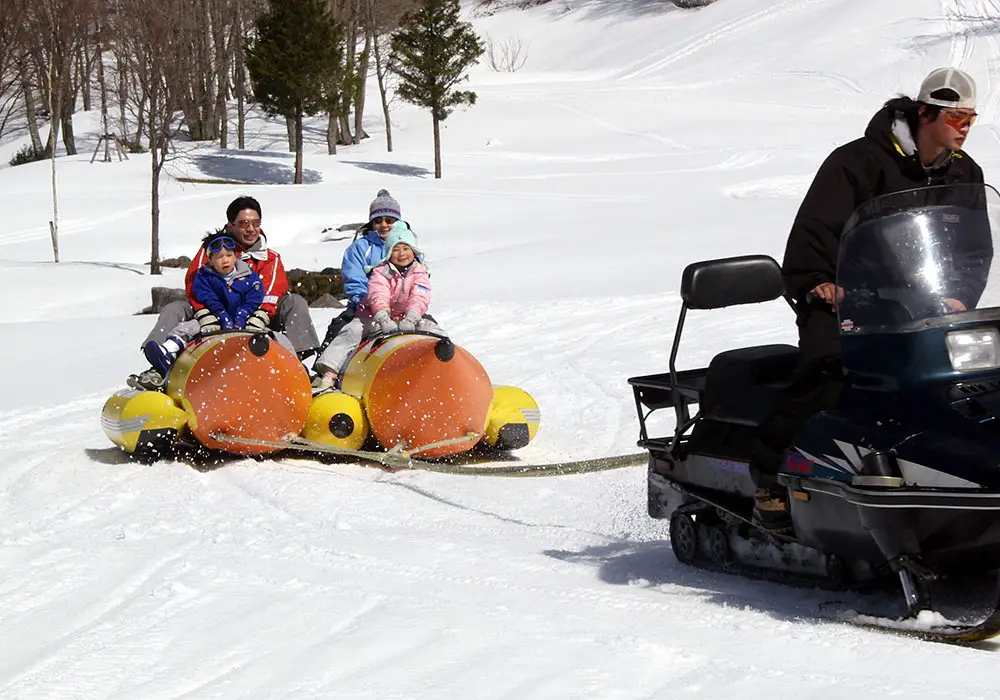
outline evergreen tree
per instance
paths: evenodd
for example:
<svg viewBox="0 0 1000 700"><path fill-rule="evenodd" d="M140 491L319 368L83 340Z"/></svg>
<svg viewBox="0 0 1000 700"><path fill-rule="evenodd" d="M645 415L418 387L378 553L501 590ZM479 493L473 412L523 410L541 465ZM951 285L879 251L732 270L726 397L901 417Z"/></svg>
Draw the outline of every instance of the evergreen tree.
<svg viewBox="0 0 1000 700"><path fill-rule="evenodd" d="M302 116L315 114L325 108L324 89L330 75L339 72L342 27L332 17L323 0L270 0L268 9L255 21L256 36L247 49L246 63L256 99L268 114L294 120L296 151L294 184L302 183Z"/></svg>
<svg viewBox="0 0 1000 700"><path fill-rule="evenodd" d="M476 96L475 92L457 90L456 86L467 79L466 71L484 52L484 45L469 23L459 20L460 0L422 0L420 8L415 12L404 15L400 23L400 29L393 34L392 45L395 61L394 70L400 78L397 94L406 101L431 111L433 123L435 169L435 178L441 178L440 122L446 119L457 106L475 104Z"/></svg>

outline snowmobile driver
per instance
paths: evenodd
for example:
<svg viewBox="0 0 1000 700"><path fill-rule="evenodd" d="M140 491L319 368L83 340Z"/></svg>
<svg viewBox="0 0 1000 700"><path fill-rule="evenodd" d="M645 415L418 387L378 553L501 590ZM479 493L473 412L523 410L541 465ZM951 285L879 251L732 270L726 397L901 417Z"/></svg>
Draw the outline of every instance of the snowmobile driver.
<svg viewBox="0 0 1000 700"><path fill-rule="evenodd" d="M782 270L786 295L795 303L799 338L799 356L790 387L779 394L770 412L758 428L750 468L755 485L753 520L764 529L779 531L792 528L786 492L777 485L776 476L785 453L810 416L835 405L844 386L836 308L839 291L834 281L840 236L850 216L862 204L878 196L911 189L952 184L983 184L982 170L962 148L976 117L976 85L970 76L957 68L938 68L923 80L916 100L903 96L889 100L872 118L863 137L835 149L821 165L797 213L787 241ZM957 299L948 301L955 311L965 311L965 305Z"/></svg>

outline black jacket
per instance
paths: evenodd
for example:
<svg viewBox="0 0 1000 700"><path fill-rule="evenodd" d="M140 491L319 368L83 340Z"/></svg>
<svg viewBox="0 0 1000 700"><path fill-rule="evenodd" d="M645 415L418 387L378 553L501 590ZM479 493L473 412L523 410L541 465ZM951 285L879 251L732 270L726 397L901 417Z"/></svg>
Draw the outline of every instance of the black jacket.
<svg viewBox="0 0 1000 700"><path fill-rule="evenodd" d="M863 137L835 149L820 167L797 213L787 243L782 269L786 291L802 310L799 321L802 326L807 312L804 300L807 293L821 283L834 282L840 237L846 223L858 206L877 196L926 186L962 183L983 183L982 169L963 151L957 151L932 170L925 170L916 154L906 155L905 150L892 135L893 123L899 116L893 107L883 107L871 120Z"/></svg>

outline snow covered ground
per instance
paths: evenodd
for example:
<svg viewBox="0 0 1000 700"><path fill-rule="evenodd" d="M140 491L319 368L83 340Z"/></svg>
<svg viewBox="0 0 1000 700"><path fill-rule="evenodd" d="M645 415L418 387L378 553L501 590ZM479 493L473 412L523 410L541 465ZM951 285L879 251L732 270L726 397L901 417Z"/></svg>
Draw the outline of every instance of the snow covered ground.
<svg viewBox="0 0 1000 700"><path fill-rule="evenodd" d="M153 318L131 315L147 303L150 286L180 282L176 270L159 279L144 274L148 250L148 158L89 164L97 132L92 114L76 121L81 156L58 159L62 264L52 265L47 222L51 215L48 163L0 169L0 276L6 290L0 336L0 698L775 698L994 697L996 648L956 649L820 621L813 613L827 595L702 572L679 565L670 552L665 524L646 518L643 469L539 480L452 477L342 465L321 469L306 460L238 461L204 472L184 463L129 465L108 443L97 420L103 401L143 364L137 349ZM536 442L519 454L530 463L632 452L637 430L627 377L665 369L678 305L677 284L683 266L698 259L763 251L780 258L790 221L817 166L833 146L859 135L881 102L899 92L913 93L931 68L958 63L980 81L981 116L966 145L991 177L1000 160L1000 54L987 0L722 0L704 9L683 12L657 0L564 0L530 11L474 20L480 32L530 41L528 65L515 74L474 71L478 105L446 121L443 181L434 181L428 115L403 106L394 111L396 153L386 154L376 111L369 112L369 142L326 157L320 121L309 132L306 186L288 187L293 161L283 146L284 128L254 118L247 152L181 145L173 176L247 179L253 186L194 185L168 179L163 188L163 255L192 254L203 231L222 222L226 203L244 191L261 199L268 238L290 267L338 265L346 241L322 242L321 228L361 220L380 186L399 198L434 267L434 316L485 364L495 382L521 385L539 400L544 422ZM691 315L682 365L702 365L720 348L795 338L788 310L778 304ZM25 142L21 135L0 145L2 162ZM316 325L324 329L331 313L316 311Z"/></svg>

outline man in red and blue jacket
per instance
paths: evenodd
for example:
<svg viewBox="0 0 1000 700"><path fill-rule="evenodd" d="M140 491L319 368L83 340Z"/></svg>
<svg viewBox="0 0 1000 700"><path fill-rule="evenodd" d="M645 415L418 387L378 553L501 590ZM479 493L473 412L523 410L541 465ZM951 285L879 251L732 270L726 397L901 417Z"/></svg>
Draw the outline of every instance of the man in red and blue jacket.
<svg viewBox="0 0 1000 700"><path fill-rule="evenodd" d="M288 292L288 280L279 254L266 246L266 237L261 227L261 205L253 197L241 196L231 202L227 208L227 223L224 228L238 244L240 257L263 281L264 299L260 309L247 322L248 330L263 330L267 328L284 333L300 357L307 357L315 351L319 343L306 300L300 295ZM203 332L213 332L221 329L218 318L196 300L193 290L194 277L206 261L204 249L200 247L185 276L186 301L175 301L164 306L153 329L143 342L143 347L150 341L163 343L177 323L194 318L198 320ZM156 377L144 377L149 371L139 374L140 385L158 385ZM162 384L162 375L158 380Z"/></svg>

